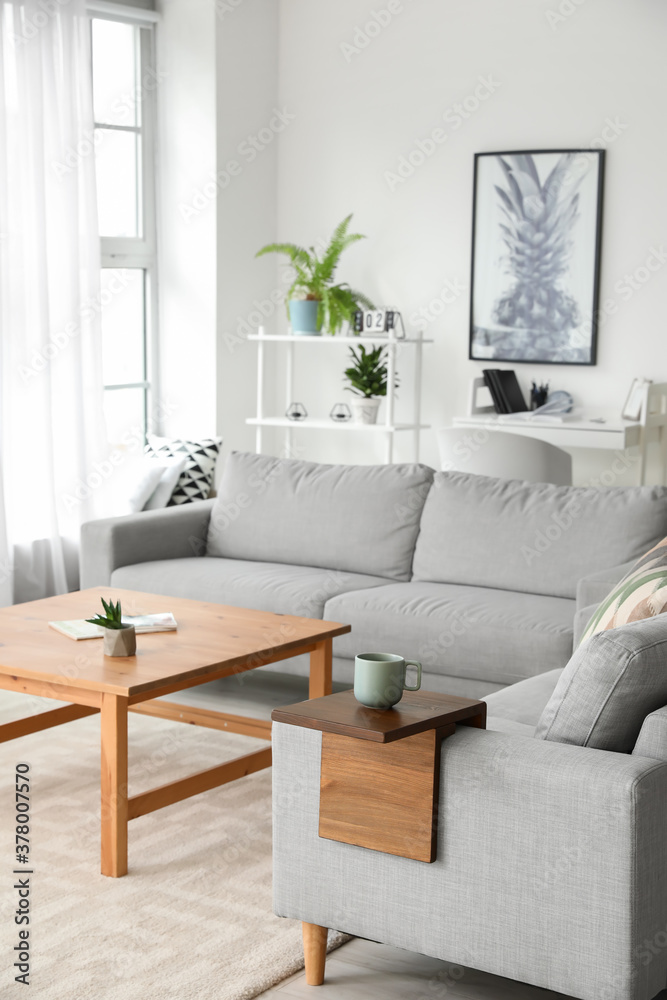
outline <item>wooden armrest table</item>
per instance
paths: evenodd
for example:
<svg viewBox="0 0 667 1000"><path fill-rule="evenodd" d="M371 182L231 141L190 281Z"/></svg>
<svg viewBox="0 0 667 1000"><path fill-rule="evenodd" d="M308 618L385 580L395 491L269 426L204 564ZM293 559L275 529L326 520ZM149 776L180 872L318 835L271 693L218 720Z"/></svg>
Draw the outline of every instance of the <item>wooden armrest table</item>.
<svg viewBox="0 0 667 1000"><path fill-rule="evenodd" d="M101 718L101 870L104 875L119 877L127 873L127 821L272 765L270 746L135 796L128 797L128 711L271 740L270 721L204 710L159 700L161 696L305 653L310 653L309 697L318 698L331 692L332 638L350 631L348 625L106 587L92 589L0 609L0 688L70 702L66 706L0 726L0 743L100 712ZM100 597L121 601L125 614L147 614L169 609L177 619L178 631L138 635L136 657L109 657L103 654L101 640L75 642L50 628L47 621L89 618L100 606Z"/></svg>
<svg viewBox="0 0 667 1000"><path fill-rule="evenodd" d="M486 728L486 702L421 691L405 693L396 707L385 711L366 708L355 700L352 690L273 710L273 721L322 731L319 825L319 837L428 863L436 860L440 748L442 740L454 732L457 724ZM324 981L327 929L304 922L303 928L307 983L318 986Z"/></svg>

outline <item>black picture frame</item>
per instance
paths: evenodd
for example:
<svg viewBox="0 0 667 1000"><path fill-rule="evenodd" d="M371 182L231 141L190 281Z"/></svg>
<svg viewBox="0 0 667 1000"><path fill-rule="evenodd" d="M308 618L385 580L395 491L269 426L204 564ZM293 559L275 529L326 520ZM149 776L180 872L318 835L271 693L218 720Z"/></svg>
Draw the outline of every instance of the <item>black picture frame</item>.
<svg viewBox="0 0 667 1000"><path fill-rule="evenodd" d="M482 153L474 154L474 169L469 346L470 360L539 364L595 365L597 361L598 322L605 151L596 149L549 149Z"/></svg>

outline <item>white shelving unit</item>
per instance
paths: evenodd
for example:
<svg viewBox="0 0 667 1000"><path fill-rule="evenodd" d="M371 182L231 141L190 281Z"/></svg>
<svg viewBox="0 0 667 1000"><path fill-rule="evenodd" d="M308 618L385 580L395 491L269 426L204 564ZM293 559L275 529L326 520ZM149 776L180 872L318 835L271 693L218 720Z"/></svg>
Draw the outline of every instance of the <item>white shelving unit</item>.
<svg viewBox="0 0 667 1000"><path fill-rule="evenodd" d="M330 336L272 335L251 334L248 339L257 343L257 416L247 419L246 423L256 427L256 451L261 454L264 428L285 428L285 448L289 455L294 429L342 432L354 432L386 435L386 464L393 463L394 439L395 433L408 431L413 433L413 456L415 462L419 461L420 443L420 433L431 425L421 424L421 389L423 345L434 342L420 336L398 339L393 334L381 337L363 336ZM371 425L354 423L350 421L338 423L330 419L310 418L300 421L294 421L282 416L266 416L264 408L265 364L265 348L267 344L286 344L286 375L285 408L294 400L294 350L296 345L342 346L347 348L360 344L367 346L385 346L388 350L388 383L389 389L386 399L385 422ZM408 423L395 421L396 396L395 383L398 347L408 346L415 350L413 420Z"/></svg>

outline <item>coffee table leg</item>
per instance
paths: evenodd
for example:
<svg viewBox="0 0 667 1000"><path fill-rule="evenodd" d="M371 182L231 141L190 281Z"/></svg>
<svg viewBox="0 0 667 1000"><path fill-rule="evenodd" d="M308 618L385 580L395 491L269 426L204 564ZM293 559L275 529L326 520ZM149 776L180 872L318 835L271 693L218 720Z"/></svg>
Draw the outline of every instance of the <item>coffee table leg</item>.
<svg viewBox="0 0 667 1000"><path fill-rule="evenodd" d="M332 690L332 639L328 638L317 643L315 648L310 655L310 668L309 695L310 699L322 697L331 694Z"/></svg>
<svg viewBox="0 0 667 1000"><path fill-rule="evenodd" d="M103 875L118 877L127 874L128 779L128 698L103 692L101 707L101 871Z"/></svg>

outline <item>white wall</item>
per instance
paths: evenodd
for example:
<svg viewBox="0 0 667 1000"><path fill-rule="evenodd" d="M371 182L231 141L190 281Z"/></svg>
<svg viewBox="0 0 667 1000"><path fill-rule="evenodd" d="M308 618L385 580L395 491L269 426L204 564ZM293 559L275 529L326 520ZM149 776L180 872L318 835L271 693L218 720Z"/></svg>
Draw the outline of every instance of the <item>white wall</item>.
<svg viewBox="0 0 667 1000"><path fill-rule="evenodd" d="M217 365L218 429L224 438L224 448L254 449L254 431L246 427L245 418L254 414L256 394L255 363L256 347L244 338L263 321L270 330L279 309L270 299L276 285L275 263L269 258L254 260L255 252L276 236L276 172L280 122L274 113L278 105L278 4L273 0L219 0L217 24L217 166L219 181L217 212L218 242L218 360Z"/></svg>
<svg viewBox="0 0 667 1000"><path fill-rule="evenodd" d="M509 149L588 147L602 134L607 118L621 123L620 132L608 145L603 244L601 300L613 300L618 308L600 330L597 367L517 365L524 385L534 378L571 391L578 403L592 409L620 408L633 375L667 379L664 322L667 286L667 265L631 294L623 277L641 268L652 247L667 246L666 157L664 58L667 40L667 8L661 0L479 0L404 0L391 6L399 12L358 52L343 47L364 40L357 31L388 7L388 0L339 0L335 3L281 0L279 100L295 117L279 138L277 237L309 242L326 235L345 214L353 210L355 226L370 238L350 251L339 273L382 303L396 303L408 317L420 307L436 305L447 284L464 289L426 328L435 339L425 370L424 403L428 420L437 426L466 411L469 380L484 366L467 360L473 152ZM308 360L297 397L315 413L342 396L340 374L344 359L331 348ZM220 230L220 277L237 286L233 313L247 314L254 296L266 293L268 279L256 264L233 259L231 247L239 232ZM381 450L342 435L305 436L298 436L306 455L316 459L381 460ZM447 129L447 140L412 176L391 190L385 175L438 125ZM481 78L492 79L494 92L457 128L442 120L445 112L474 92ZM251 366L244 353L241 365L234 359L234 403L250 411L245 395L252 391ZM250 118L241 104L225 149L233 148L241 133L261 123L260 108L272 104L267 95ZM259 246L266 236L255 211L250 217L252 240L243 236L243 251ZM606 459L583 452L577 467L580 481ZM424 461L437 462L434 436L425 436ZM229 19L246 9L249 20L263 0L247 0ZM232 425L235 446L252 444L239 427ZM249 47L236 61L258 67ZM573 12L558 21L558 4ZM237 225L247 222L247 201ZM236 188L251 182L244 174Z"/></svg>
<svg viewBox="0 0 667 1000"><path fill-rule="evenodd" d="M159 315L160 329L160 384L158 412L162 414L162 431L168 435L200 438L215 434L216 277L216 190L207 188L216 172L215 13L214 0L158 0L157 8L162 16L157 30L160 82L157 90L159 134L158 159L158 206L160 261Z"/></svg>

